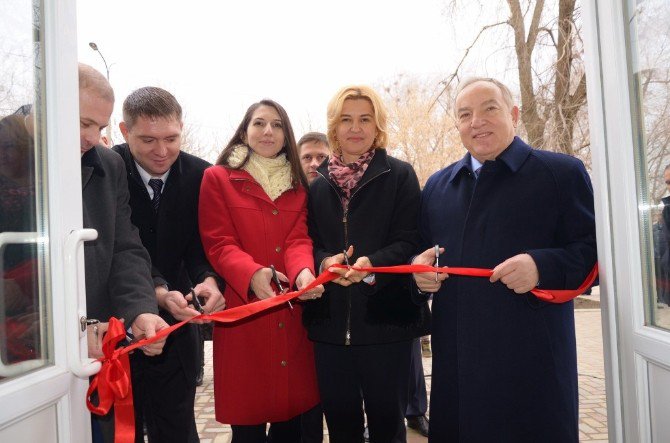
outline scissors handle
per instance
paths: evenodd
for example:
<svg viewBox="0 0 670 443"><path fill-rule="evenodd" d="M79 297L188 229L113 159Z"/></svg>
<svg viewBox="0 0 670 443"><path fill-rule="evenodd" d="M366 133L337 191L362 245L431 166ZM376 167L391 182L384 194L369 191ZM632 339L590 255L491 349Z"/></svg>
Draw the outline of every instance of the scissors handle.
<svg viewBox="0 0 670 443"><path fill-rule="evenodd" d="M346 249L344 249L343 252L344 262L346 266L350 268L351 267L349 261L349 257L348 257Z"/></svg>
<svg viewBox="0 0 670 443"><path fill-rule="evenodd" d="M270 265L270 268L272 272L272 278L275 283L277 287L281 294L282 293L284 292L284 289L279 279L275 268L274 265Z"/></svg>
<svg viewBox="0 0 670 443"><path fill-rule="evenodd" d="M203 312L204 314L204 308L201 303L193 288L191 288L190 292L192 295L192 303L195 309L202 314Z"/></svg>
<svg viewBox="0 0 670 443"><path fill-rule="evenodd" d="M439 267L439 255L440 257L439 245L436 244L434 247L435 257L435 267ZM436 283L438 280L438 276L440 275L436 271L435 278Z"/></svg>
<svg viewBox="0 0 670 443"><path fill-rule="evenodd" d="M282 293L284 293L284 289L278 277L277 272L274 266L275 265L270 265L270 268L272 272L272 278L281 294ZM287 300L290 309L293 310L293 306L291 302Z"/></svg>

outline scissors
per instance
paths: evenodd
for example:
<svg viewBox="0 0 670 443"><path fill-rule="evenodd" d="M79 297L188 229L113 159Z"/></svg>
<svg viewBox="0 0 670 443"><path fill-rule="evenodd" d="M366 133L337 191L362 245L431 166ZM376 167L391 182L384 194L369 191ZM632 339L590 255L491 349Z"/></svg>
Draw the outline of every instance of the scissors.
<svg viewBox="0 0 670 443"><path fill-rule="evenodd" d="M192 289L191 287L190 292L192 295L192 302L195 309L202 314L204 313L204 308L199 298L196 294L193 287Z"/></svg>
<svg viewBox="0 0 670 443"><path fill-rule="evenodd" d="M440 257L439 245L436 244L434 247L435 257L435 267L439 267L439 255ZM438 280L439 273L437 272L436 271L435 278L436 283Z"/></svg>
<svg viewBox="0 0 670 443"><path fill-rule="evenodd" d="M275 268L274 265L270 265L270 268L272 272L272 278L276 285L280 293L280 294L284 294L285 290L279 279ZM287 300L288 306L289 304L290 309L293 309L291 302Z"/></svg>
<svg viewBox="0 0 670 443"><path fill-rule="evenodd" d="M351 267L349 261L348 255L347 254L346 250L347 249L343 250L344 262L346 266L350 269Z"/></svg>

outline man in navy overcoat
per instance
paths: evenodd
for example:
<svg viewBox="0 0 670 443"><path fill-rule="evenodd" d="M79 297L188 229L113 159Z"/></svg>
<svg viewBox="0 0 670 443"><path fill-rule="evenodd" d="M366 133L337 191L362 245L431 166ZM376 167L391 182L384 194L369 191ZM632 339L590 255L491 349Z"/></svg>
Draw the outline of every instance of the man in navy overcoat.
<svg viewBox="0 0 670 443"><path fill-rule="evenodd" d="M426 247L437 244L443 249L440 266L487 268L495 269L491 279L430 273L413 274L421 293L436 293L433 302L433 361L430 432L430 442L578 442L578 388L573 303L554 304L541 301L528 292L536 287L551 289L575 289L581 284L597 261L592 185L582 162L570 156L533 149L515 135L519 112L507 87L494 79L474 78L459 86L454 106L457 128L468 153L459 161L434 174L423 189L420 216L420 228ZM415 258L414 263L434 264L434 251L430 248Z"/></svg>

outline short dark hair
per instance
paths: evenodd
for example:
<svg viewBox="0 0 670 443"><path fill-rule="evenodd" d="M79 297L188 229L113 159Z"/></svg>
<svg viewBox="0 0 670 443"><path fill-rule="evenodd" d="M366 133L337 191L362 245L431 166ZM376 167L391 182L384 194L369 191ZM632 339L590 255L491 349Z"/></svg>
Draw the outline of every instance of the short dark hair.
<svg viewBox="0 0 670 443"><path fill-rule="evenodd" d="M306 188L308 187L308 182L300 163L299 155L291 123L285 110L281 105L270 99L263 99L256 103L253 103L247 110L243 118L231 139L218 157L216 164L225 166L234 169L240 169L248 162L251 150L245 158L239 165L231 166L228 161L235 147L241 144L248 145L245 141L247 129L254 113L260 106L268 106L274 108L280 116L284 135L284 144L280 152L284 152L290 164L293 187L301 185Z"/></svg>
<svg viewBox="0 0 670 443"><path fill-rule="evenodd" d="M300 148L305 143L310 143L308 142L317 143L321 143L328 147L329 146L326 134L319 132L308 132L299 139L297 143L297 147Z"/></svg>
<svg viewBox="0 0 670 443"><path fill-rule="evenodd" d="M123 118L126 125L129 129L134 125L140 116L151 118L161 118L168 119L174 116L178 121L182 121L182 109L176 98L169 92L161 88L149 86L137 89L129 94L124 101L123 106Z"/></svg>

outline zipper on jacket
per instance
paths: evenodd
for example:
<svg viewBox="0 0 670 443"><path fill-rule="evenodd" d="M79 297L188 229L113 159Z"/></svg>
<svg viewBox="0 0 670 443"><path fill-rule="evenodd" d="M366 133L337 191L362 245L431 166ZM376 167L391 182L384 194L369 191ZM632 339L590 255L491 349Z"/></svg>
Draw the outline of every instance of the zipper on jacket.
<svg viewBox="0 0 670 443"><path fill-rule="evenodd" d="M348 208L353 198L362 188L375 179L384 174L390 172L390 168L389 168L382 171L363 184L353 193L349 199L349 203L346 208L342 204L343 212L343 220L342 218L344 233L344 246L343 250L345 254L348 247ZM345 346L351 345L351 321L352 299L351 291L349 287L347 287L347 314L346 319L345 342ZM333 189L340 200L341 201L340 195L336 187L332 184L330 180L326 179L326 180ZM317 171L322 177L326 178L324 175Z"/></svg>

